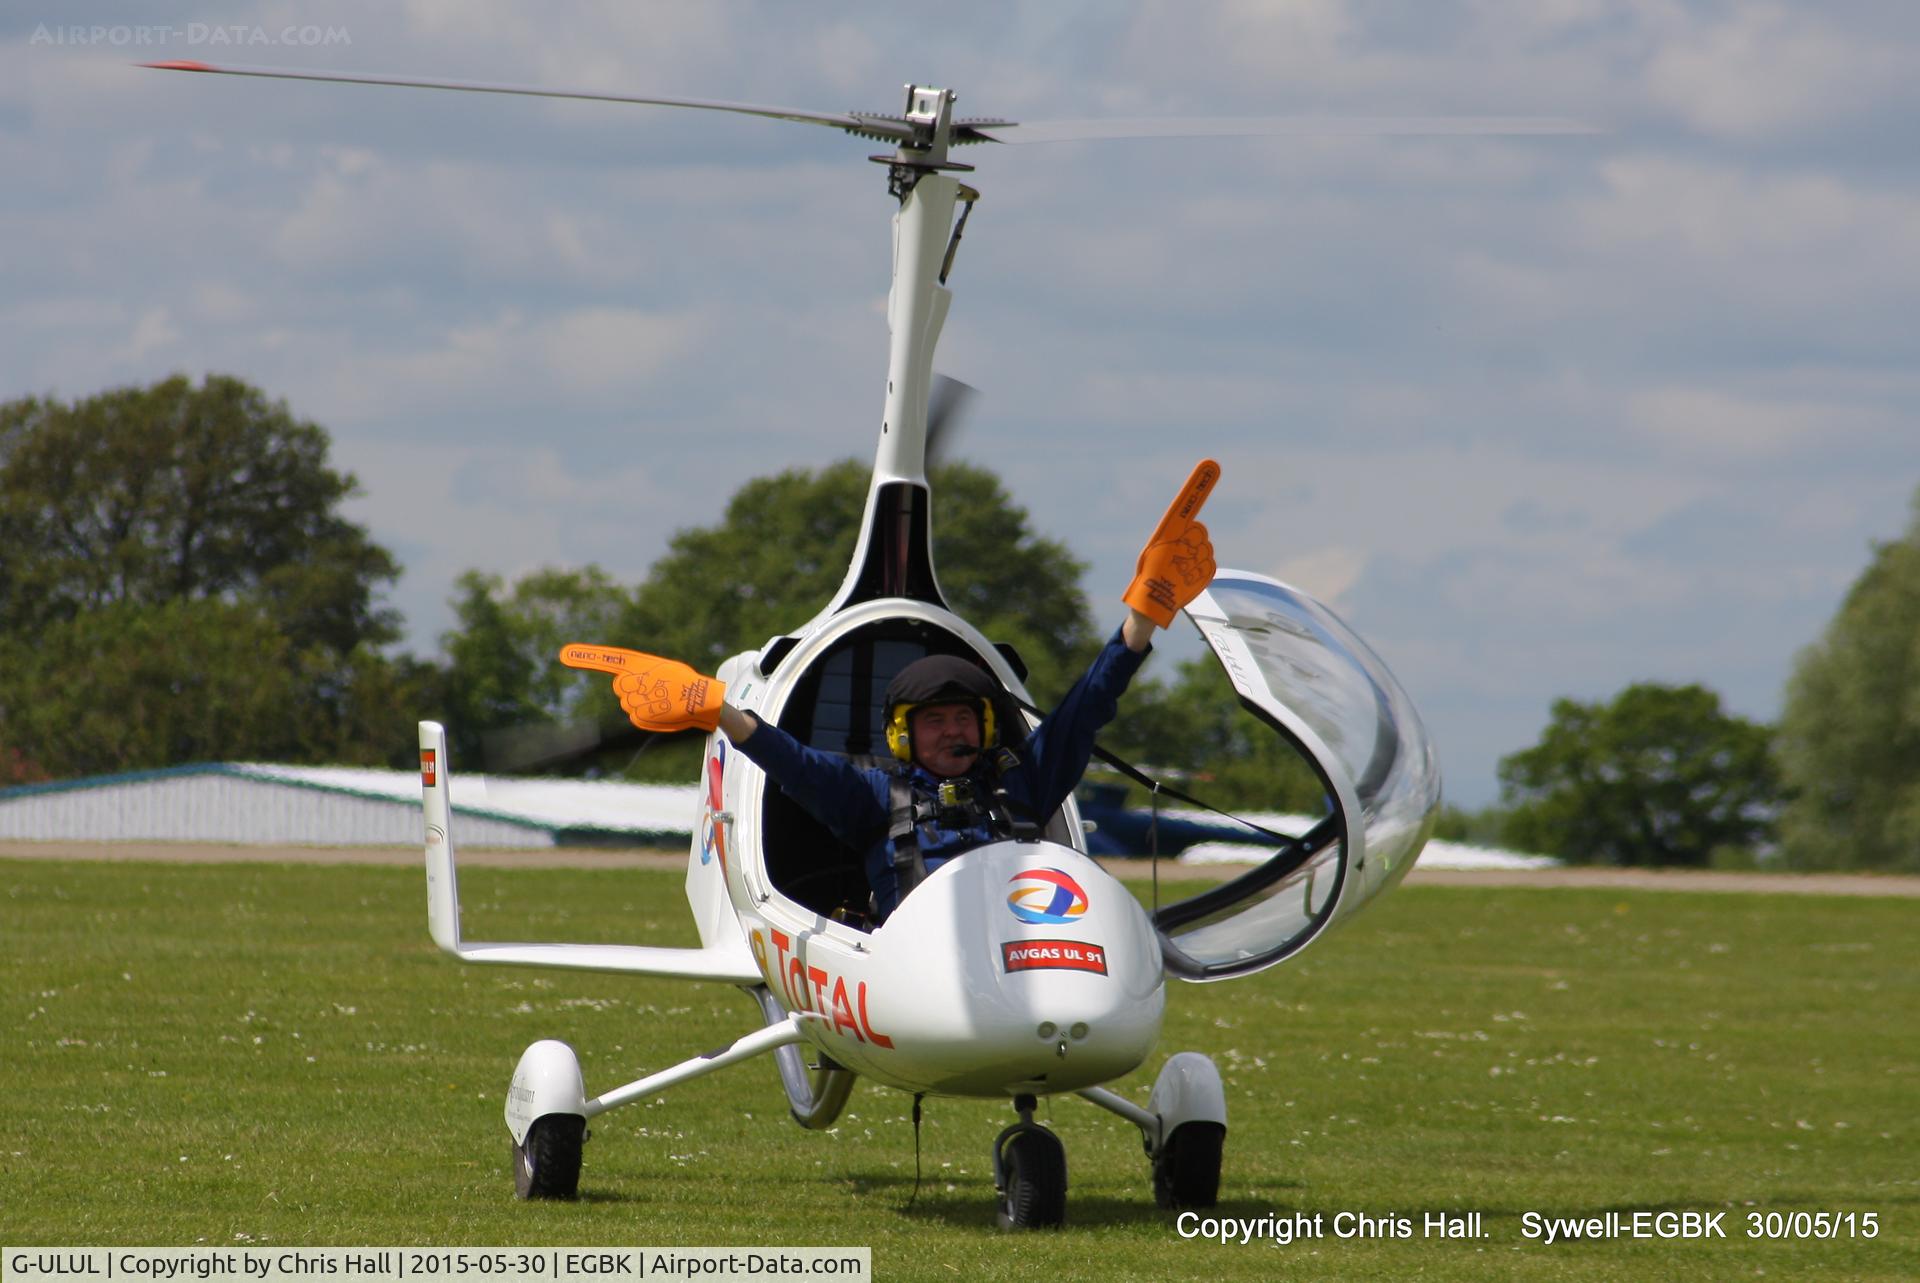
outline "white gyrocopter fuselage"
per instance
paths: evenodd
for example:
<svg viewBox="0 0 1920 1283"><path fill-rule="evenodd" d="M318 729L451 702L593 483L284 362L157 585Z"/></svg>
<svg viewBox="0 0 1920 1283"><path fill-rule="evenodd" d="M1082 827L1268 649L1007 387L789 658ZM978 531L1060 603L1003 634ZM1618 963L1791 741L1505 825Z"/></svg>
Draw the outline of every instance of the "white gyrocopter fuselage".
<svg viewBox="0 0 1920 1283"><path fill-rule="evenodd" d="M866 898L864 863L717 732L708 739L685 885L699 947L477 942L461 939L447 736L436 722L420 723L430 933L440 948L465 961L654 976L737 985L757 1004L759 1024L733 1042L622 1086L589 1095L574 1050L558 1039L533 1043L513 1073L505 1112L522 1196L572 1196L588 1119L755 1056L773 1053L794 1118L809 1128L830 1126L859 1077L906 1092L1010 1098L1020 1119L993 1143L1003 1225L1055 1226L1065 1214L1066 1164L1058 1137L1032 1120L1037 1097L1071 1092L1140 1126L1161 1203L1210 1206L1217 1194L1227 1117L1220 1077L1205 1054L1183 1051L1163 1063L1144 1107L1102 1085L1134 1071L1155 1052L1170 976L1195 983L1244 976L1284 961L1398 881L1417 858L1440 802L1437 764L1416 712L1388 669L1337 617L1309 596L1263 575L1222 569L1185 611L1223 667L1246 713L1291 745L1319 777L1326 813L1231 881L1151 912L1089 856L1071 797L1034 833L973 848L935 870L877 928L844 911ZM703 107L822 124L895 145L882 161L895 199L886 402L858 543L842 587L814 618L721 666L729 702L816 749L884 762L881 692L903 666L930 653L971 657L1015 699L1030 706L1020 659L949 610L934 573L925 454L933 354L952 299L946 283L976 191L959 181L949 146L990 140L1013 121L956 121L951 92L909 85L902 114L823 114L713 102L566 93L556 95ZM553 93L523 87L174 62L167 69L515 93Z"/></svg>

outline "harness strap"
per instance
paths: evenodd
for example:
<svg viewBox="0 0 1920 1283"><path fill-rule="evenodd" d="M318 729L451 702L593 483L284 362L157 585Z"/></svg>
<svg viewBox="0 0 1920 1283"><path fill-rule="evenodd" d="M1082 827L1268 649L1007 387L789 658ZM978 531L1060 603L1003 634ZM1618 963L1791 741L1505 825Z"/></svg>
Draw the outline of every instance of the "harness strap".
<svg viewBox="0 0 1920 1283"><path fill-rule="evenodd" d="M888 836L893 846L892 863L896 876L899 898L903 898L928 876L920 842L919 824L939 817L938 803L930 807L915 795L910 768L889 774L889 813ZM997 837L1021 837L1035 834L1039 827L1028 818L1015 815L1003 790L994 789L989 793L974 793L970 809L977 821ZM1006 748L995 749L988 759L996 778L1019 764L1018 756Z"/></svg>
<svg viewBox="0 0 1920 1283"><path fill-rule="evenodd" d="M1032 813L1030 808L1011 797L1003 787L994 787L988 806L991 823L1001 836L1010 836L1020 840L1030 840L1038 836L1044 822ZM1003 745L991 750L987 759L997 780L1020 767L1021 759L1012 749Z"/></svg>
<svg viewBox="0 0 1920 1283"><path fill-rule="evenodd" d="M889 825L888 834L893 846L892 860L897 882L897 898L902 899L926 878L927 872L919 844L915 801L910 776L903 772L894 772L889 779Z"/></svg>

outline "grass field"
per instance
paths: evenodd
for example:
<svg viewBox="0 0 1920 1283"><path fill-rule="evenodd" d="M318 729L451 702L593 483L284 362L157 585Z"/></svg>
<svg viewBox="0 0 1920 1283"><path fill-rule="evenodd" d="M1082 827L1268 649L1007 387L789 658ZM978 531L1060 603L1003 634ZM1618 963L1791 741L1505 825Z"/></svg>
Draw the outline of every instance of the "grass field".
<svg viewBox="0 0 1920 1283"><path fill-rule="evenodd" d="M993 1229L989 1141L1012 1116L1005 1104L929 1100L918 1198L906 1097L862 1086L833 1134L807 1134L790 1123L770 1063L747 1064L596 1121L578 1204L514 1202L501 1097L518 1052L538 1036L576 1045L595 1091L726 1041L754 1023L749 1000L730 988L458 966L427 942L422 877L409 869L0 862L0 1244L871 1245L879 1280L968 1278L1915 1279L1920 1262L1920 910L1900 899L1406 887L1295 963L1235 984L1172 987L1161 1051L1123 1087L1138 1097L1172 1050L1210 1051L1227 1078L1231 1117L1221 1215L1322 1213L1327 1236L1286 1246L1188 1241L1153 1203L1135 1129L1072 1098L1041 1105L1066 1141L1072 1179L1066 1231L1013 1236ZM692 942L677 875L639 870L473 870L461 878L470 937ZM1611 1210L1724 1212L1725 1240L1544 1243L1522 1237L1522 1213L1587 1217ZM1875 1213L1877 1238L1749 1240L1748 1214ZM1334 1238L1337 1212L1411 1219L1413 1238ZM1467 1241L1421 1237L1426 1211L1484 1212L1486 1237Z"/></svg>

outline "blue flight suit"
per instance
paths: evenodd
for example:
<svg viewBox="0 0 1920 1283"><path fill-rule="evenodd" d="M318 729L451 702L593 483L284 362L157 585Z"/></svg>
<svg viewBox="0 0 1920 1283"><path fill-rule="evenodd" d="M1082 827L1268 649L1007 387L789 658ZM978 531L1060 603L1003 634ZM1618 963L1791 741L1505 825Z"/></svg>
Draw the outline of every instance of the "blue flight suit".
<svg viewBox="0 0 1920 1283"><path fill-rule="evenodd" d="M760 721L755 732L736 746L847 846L865 852L865 869L881 921L892 912L900 900L891 828L891 782L904 772L915 797L930 815L940 779L916 763L885 769L861 768L842 756L808 747L768 722ZM1114 718L1118 700L1151 649L1137 654L1127 649L1118 630L1056 708L1013 750L1019 761L1001 775L983 754L967 774L981 797L1002 787L1016 814L1043 824L1075 788L1089 763L1096 733ZM929 820L918 825L918 846L928 873L967 850L999 837L986 822L956 830Z"/></svg>

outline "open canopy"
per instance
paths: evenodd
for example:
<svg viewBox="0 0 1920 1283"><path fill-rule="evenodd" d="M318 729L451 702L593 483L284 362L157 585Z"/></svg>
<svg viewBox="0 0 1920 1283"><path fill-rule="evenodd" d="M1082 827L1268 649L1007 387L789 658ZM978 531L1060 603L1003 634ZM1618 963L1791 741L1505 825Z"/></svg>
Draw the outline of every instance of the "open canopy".
<svg viewBox="0 0 1920 1283"><path fill-rule="evenodd" d="M1245 708L1310 762L1326 792L1327 815L1297 842L1278 850L1267 862L1222 886L1159 910L1156 919L1169 972L1190 980L1212 980L1253 973L1285 959L1403 877L1431 832L1441 795L1438 767L1429 739L1409 698L1380 658L1329 609L1305 593L1263 575L1223 569L1187 610L1225 670Z"/></svg>

